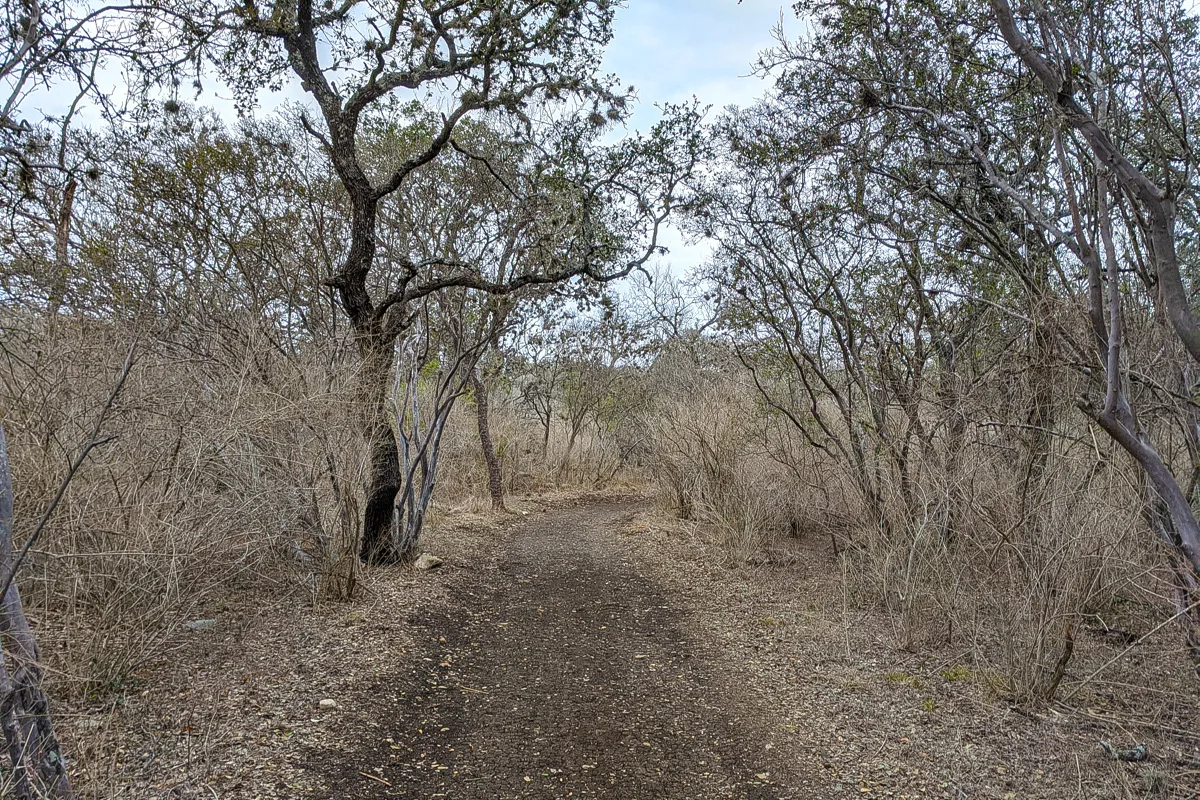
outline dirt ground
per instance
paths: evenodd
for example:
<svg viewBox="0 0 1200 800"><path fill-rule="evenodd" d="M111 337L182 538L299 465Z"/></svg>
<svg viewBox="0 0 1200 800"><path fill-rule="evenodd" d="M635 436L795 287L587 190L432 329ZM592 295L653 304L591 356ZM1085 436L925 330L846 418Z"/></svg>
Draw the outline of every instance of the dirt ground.
<svg viewBox="0 0 1200 800"><path fill-rule="evenodd" d="M713 562L694 535L632 495L601 495L573 502L526 498L511 517L447 520L425 545L447 561L438 571L379 570L367 577L365 598L351 605L315 604L299 591L268 608L226 608L212 630L186 634L175 659L148 670L143 688L125 701L100 708L65 709L58 719L69 752L80 753L80 780L97 797L317 798L606 798L628 800L843 798L1199 798L1200 789L1200 700L1194 678L1182 694L1122 703L1098 689L1081 694L1070 707L1025 710L996 699L947 653L906 654L888 644L888 624L874 609L854 608L842 591L836 563L825 542L801 541L788 564L729 569ZM1102 738L1120 746L1146 742L1152 757L1140 765L1109 761L1097 744ZM1097 644L1078 669L1111 654Z"/></svg>

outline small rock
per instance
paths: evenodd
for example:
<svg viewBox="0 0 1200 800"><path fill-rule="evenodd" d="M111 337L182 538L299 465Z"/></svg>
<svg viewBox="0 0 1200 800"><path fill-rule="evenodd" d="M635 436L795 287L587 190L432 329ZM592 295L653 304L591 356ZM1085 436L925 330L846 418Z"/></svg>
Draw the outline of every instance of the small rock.
<svg viewBox="0 0 1200 800"><path fill-rule="evenodd" d="M1116 760L1130 762L1141 762L1148 760L1148 748L1146 744L1139 744L1131 748L1117 748L1108 742L1101 740L1099 743L1112 760Z"/></svg>
<svg viewBox="0 0 1200 800"><path fill-rule="evenodd" d="M191 631L196 632L214 629L217 625L217 619L199 619L185 622L184 627Z"/></svg>
<svg viewBox="0 0 1200 800"><path fill-rule="evenodd" d="M338 704L335 699L327 698L320 701L319 706L323 709L334 710L338 708Z"/></svg>
<svg viewBox="0 0 1200 800"><path fill-rule="evenodd" d="M99 720L85 717L76 721L76 727L83 729L92 730L100 728L103 723Z"/></svg>
<svg viewBox="0 0 1200 800"><path fill-rule="evenodd" d="M414 568L418 570L431 570L440 567L443 563L443 559L428 553L424 553L414 562Z"/></svg>

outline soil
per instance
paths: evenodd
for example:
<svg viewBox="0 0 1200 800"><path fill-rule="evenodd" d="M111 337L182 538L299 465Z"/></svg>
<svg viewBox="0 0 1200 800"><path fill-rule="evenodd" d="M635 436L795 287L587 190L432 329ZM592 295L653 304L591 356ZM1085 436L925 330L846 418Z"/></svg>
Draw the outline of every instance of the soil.
<svg viewBox="0 0 1200 800"><path fill-rule="evenodd" d="M366 597L352 605L314 604L297 595L268 609L227 609L216 630L186 635L176 660L158 665L127 703L58 716L69 751L81 754L93 796L247 798L607 798L629 800L843 798L1200 798L1200 698L1190 675L1165 695L1107 694L1099 683L1066 706L1031 710L997 700L951 652L896 650L881 612L849 601L828 542L799 540L788 556L752 567L722 567L691 527L673 522L637 496L603 495L572 502L526 499L510 517L446 520L425 546L446 561L438 571L377 570L368 576ZM1139 765L1110 761L1097 743L1101 738L1119 747L1146 742L1152 757ZM1080 648L1081 674L1115 653L1103 643Z"/></svg>
<svg viewBox="0 0 1200 800"><path fill-rule="evenodd" d="M521 529L493 566L457 575L444 605L411 615L417 657L414 666L383 677L348 701L381 722L378 733L347 752L312 751L310 766L344 797L499 798L796 798L786 786L786 766L773 757L756 725L760 714L730 676L714 669L686 628L685 610L644 574L616 534L630 515L627 503L610 501L545 516Z"/></svg>

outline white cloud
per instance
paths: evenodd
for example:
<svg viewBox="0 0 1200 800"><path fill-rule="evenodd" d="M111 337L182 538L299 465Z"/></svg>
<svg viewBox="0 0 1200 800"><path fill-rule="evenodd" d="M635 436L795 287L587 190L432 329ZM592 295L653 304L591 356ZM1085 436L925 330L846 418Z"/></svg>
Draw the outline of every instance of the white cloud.
<svg viewBox="0 0 1200 800"><path fill-rule="evenodd" d="M613 42L606 53L604 68L636 88L641 103L632 121L634 127L642 128L653 122L655 102L686 100L693 96L718 108L731 104L744 105L753 101L764 89L763 81L750 75L756 54L773 43L772 30L781 20L792 16L780 0L641 0L635 0L617 12Z"/></svg>
<svg viewBox="0 0 1200 800"><path fill-rule="evenodd" d="M617 11L613 40L606 54L603 68L637 90L639 104L630 122L630 128L645 130L657 119L656 103L686 101L693 96L718 111L729 105L748 106L767 88L761 79L750 74L757 54L774 43L772 31L783 20L785 27L795 19L788 6L778 0L642 0L631 0L630 5ZM678 229L670 226L663 232L662 243L670 252L659 260L675 275L686 275L710 256L713 248L708 241L688 242Z"/></svg>

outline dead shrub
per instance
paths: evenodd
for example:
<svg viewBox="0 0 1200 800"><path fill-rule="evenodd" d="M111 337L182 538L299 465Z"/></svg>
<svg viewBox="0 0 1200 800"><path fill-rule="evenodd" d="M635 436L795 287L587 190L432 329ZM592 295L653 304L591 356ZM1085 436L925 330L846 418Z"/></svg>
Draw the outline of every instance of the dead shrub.
<svg viewBox="0 0 1200 800"><path fill-rule="evenodd" d="M95 451L76 478L21 578L52 670L71 692L92 695L120 688L167 649L183 621L220 612L234 591L287 589L306 579L314 556L322 559L326 575L345 569L344 543L357 534L335 520L347 508L346 495L359 491L354 452L324 421L345 417L332 409L344 397L324 369L283 357L252 337L231 341L214 335L182 346L179 339L169 343L142 335L138 359L103 432L113 440ZM1 380L19 510L16 540L26 537L112 383L134 331L119 326L60 321L50 330L37 320L17 319L11 327L23 335L9 337ZM332 463L338 488L321 485L319 465ZM341 574L342 594L353 576Z"/></svg>
<svg viewBox="0 0 1200 800"><path fill-rule="evenodd" d="M752 426L759 422L759 414L747 391L730 380L700 380L677 387L667 387L657 401L651 432L652 472L659 488L661 501L678 516L705 524L723 558L738 564L768 549L771 539L789 529L792 518L791 488L780 465L769 458Z"/></svg>
<svg viewBox="0 0 1200 800"><path fill-rule="evenodd" d="M764 409L753 394L724 373L677 368L664 378L652 419L652 469L663 504L678 516L700 522L723 559L736 563L769 549L787 533L831 538L854 600L886 609L895 646L906 651L965 645L979 674L997 694L1019 701L1041 702L1055 695L1082 621L1126 598L1145 596L1155 577L1154 543L1146 535L1135 473L1112 453L1097 453L1086 434L1059 437L1037 482L1028 481L1019 443L988 425L967 429L954 459L940 446L912 449L905 467L908 483L901 487L897 472L881 457L875 475L878 496L869 499L851 466L800 437L790 422Z"/></svg>

